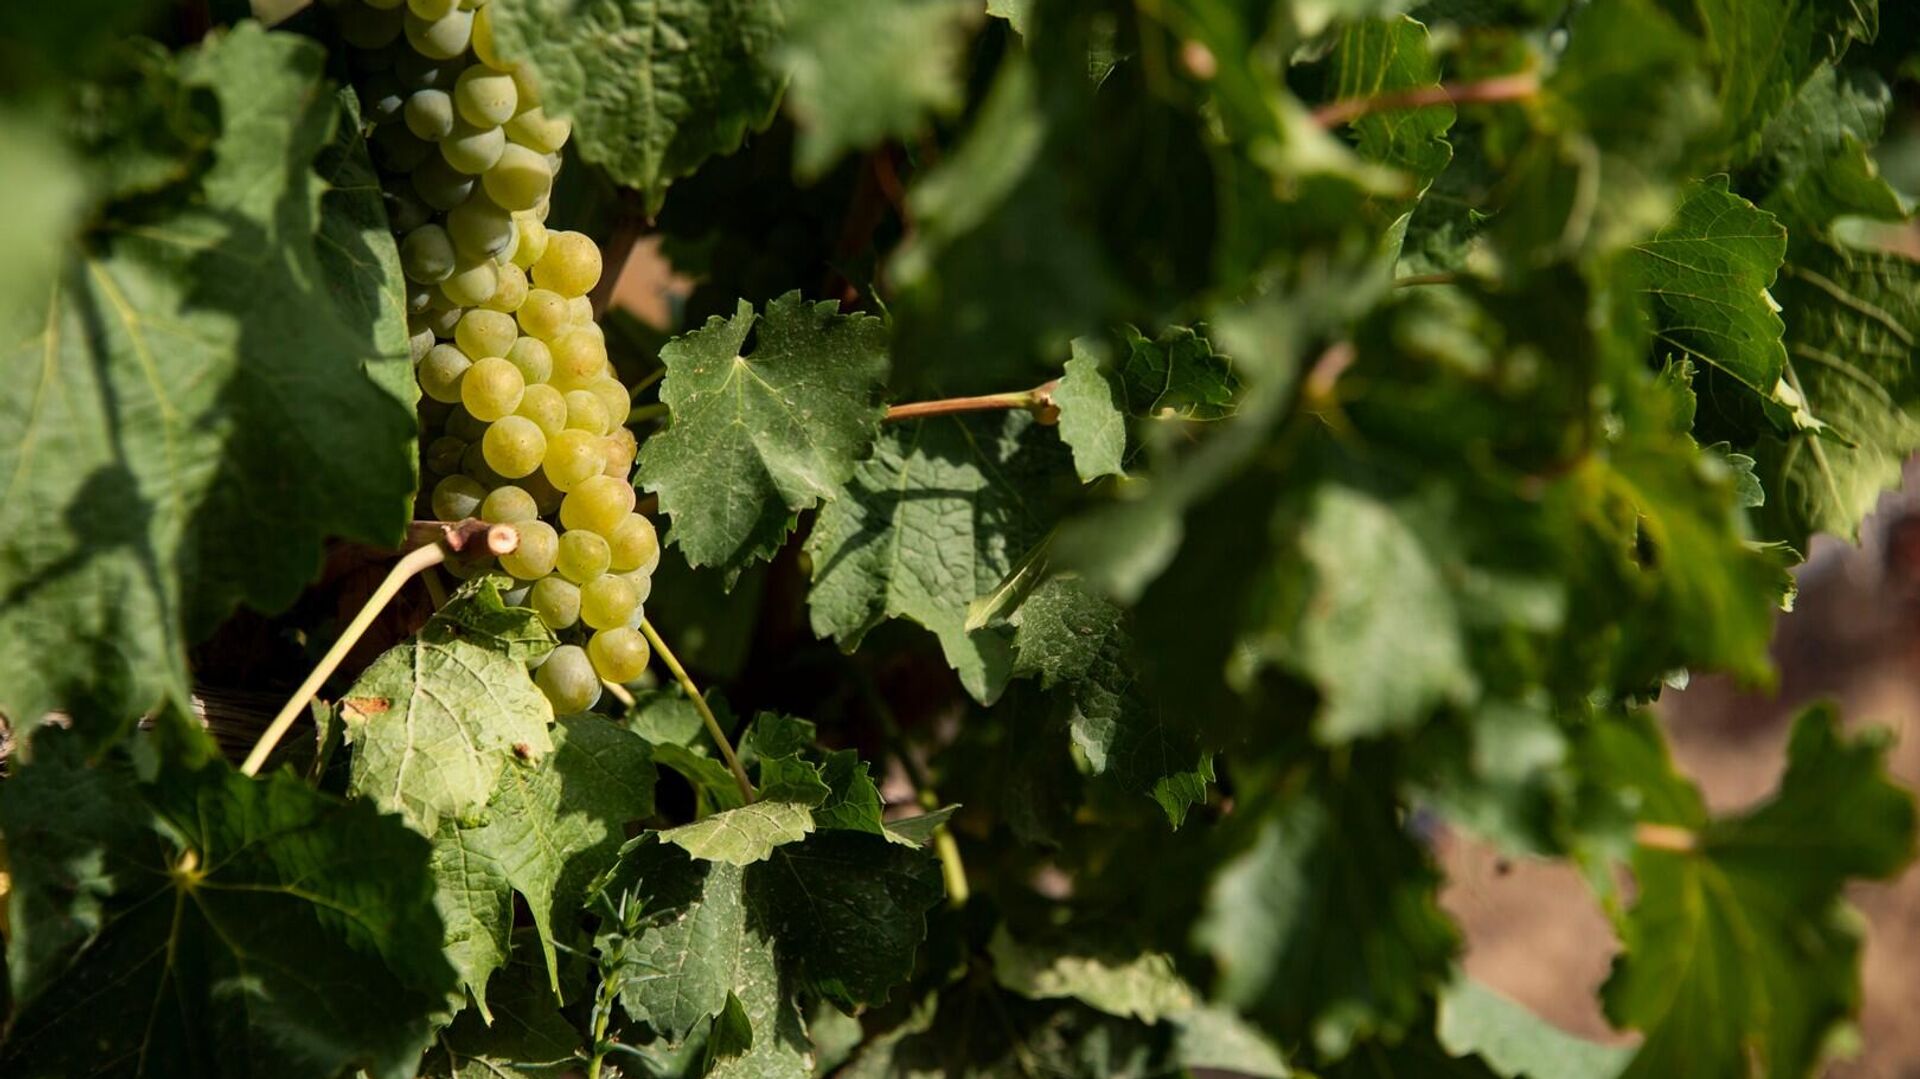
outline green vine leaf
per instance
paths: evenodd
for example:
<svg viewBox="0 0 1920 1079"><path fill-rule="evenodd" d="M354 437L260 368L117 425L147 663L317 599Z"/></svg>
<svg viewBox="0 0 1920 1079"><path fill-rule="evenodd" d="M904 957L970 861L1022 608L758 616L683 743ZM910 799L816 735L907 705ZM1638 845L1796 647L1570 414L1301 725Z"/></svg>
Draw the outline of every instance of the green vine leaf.
<svg viewBox="0 0 1920 1079"><path fill-rule="evenodd" d="M885 330L879 320L864 315L840 316L835 303L808 304L794 291L774 300L759 317L744 300L732 319L711 318L703 328L675 339L660 351L667 373L660 396L670 409L670 426L647 440L639 459L640 484L659 495L661 509L673 522L668 538L694 566L718 565L733 579L751 562L770 558L792 530L798 512L836 498L878 433L882 410L874 401L888 368ZM750 333L755 337L751 355L741 354Z"/></svg>
<svg viewBox="0 0 1920 1079"><path fill-rule="evenodd" d="M1072 343L1072 355L1065 364L1062 376L1052 394L1052 402L1059 410L1058 425L1059 437L1072 451L1075 470L1082 482L1090 482L1103 476L1123 474L1127 448L1126 403L1119 387L1105 375L1096 339L1076 338Z"/></svg>
<svg viewBox="0 0 1920 1079"><path fill-rule="evenodd" d="M1003 924L988 943L995 981L1012 991L1033 999L1072 998L1113 1016L1138 1019L1149 1024L1192 1010L1197 1002L1195 990L1176 972L1170 956L1160 952L1132 952L1092 940L1016 941Z"/></svg>
<svg viewBox="0 0 1920 1079"><path fill-rule="evenodd" d="M800 841L815 830L815 823L809 807L801 802L761 801L716 813L690 824L664 830L658 833L662 841L681 847L696 858L738 866L744 866L770 858L778 846Z"/></svg>
<svg viewBox="0 0 1920 1079"><path fill-rule="evenodd" d="M1448 1051L1459 1056L1477 1055L1493 1073L1507 1079L1553 1076L1557 1079L1613 1079L1620 1074L1633 1054L1629 1048L1592 1042L1567 1034L1519 1004L1511 1002L1475 980L1460 974L1441 992L1436 1030L1439 1042Z"/></svg>

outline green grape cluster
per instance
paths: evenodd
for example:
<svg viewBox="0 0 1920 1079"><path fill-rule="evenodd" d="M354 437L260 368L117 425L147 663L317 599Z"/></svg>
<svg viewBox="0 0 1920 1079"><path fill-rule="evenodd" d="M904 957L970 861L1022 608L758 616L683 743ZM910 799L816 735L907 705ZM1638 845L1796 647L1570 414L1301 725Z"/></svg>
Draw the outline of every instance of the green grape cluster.
<svg viewBox="0 0 1920 1079"><path fill-rule="evenodd" d="M587 642L561 645L537 669L536 681L562 715L594 706L606 682L628 683L645 671L650 649L639 628L660 551L653 523L639 513L629 476L638 445L626 425L631 395L614 373L589 297L602 275L602 254L589 236L546 227L552 186L571 125L546 115L530 71L502 60L494 49L487 0L335 0L342 37L355 49L356 83L406 280L412 355L422 395L423 465L429 511L440 521L476 517L517 527L521 543L496 566L516 579L508 601L530 607L555 631ZM465 576L495 567L481 560L451 566Z"/></svg>

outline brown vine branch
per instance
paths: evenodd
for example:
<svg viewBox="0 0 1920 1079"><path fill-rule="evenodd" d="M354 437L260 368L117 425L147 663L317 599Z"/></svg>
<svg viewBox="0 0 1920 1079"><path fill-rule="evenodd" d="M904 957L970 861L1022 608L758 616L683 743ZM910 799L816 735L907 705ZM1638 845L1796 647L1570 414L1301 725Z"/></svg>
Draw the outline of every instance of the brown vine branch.
<svg viewBox="0 0 1920 1079"><path fill-rule="evenodd" d="M700 715L707 730L732 774L745 801L750 804L756 800L757 795L730 741L711 708L677 657L649 621L642 617L640 628L655 652L666 665Z"/></svg>
<svg viewBox="0 0 1920 1079"><path fill-rule="evenodd" d="M1409 275L1395 279L1393 283L1395 288L1456 284L1462 279L1460 274L1453 272L1437 272L1425 274Z"/></svg>
<svg viewBox="0 0 1920 1079"><path fill-rule="evenodd" d="M512 552L520 542L517 531L508 525L498 525L470 518L455 523L413 522L408 529L409 552L399 560L305 680L262 733L239 770L246 776L255 776L297 718L392 599L411 578L445 561L449 554L477 548L495 556Z"/></svg>
<svg viewBox="0 0 1920 1079"><path fill-rule="evenodd" d="M650 222L637 195L628 191L622 195L611 226L605 250L607 257L601 277L592 291L590 300L595 318L600 318L611 304L620 279L637 244L646 234Z"/></svg>
<svg viewBox="0 0 1920 1079"><path fill-rule="evenodd" d="M1056 379L1025 391L952 398L895 405L889 407L884 418L885 422L895 422L931 416L983 411L1023 409L1043 410L1052 405L1052 396L1060 381Z"/></svg>
<svg viewBox="0 0 1920 1079"><path fill-rule="evenodd" d="M1533 72L1521 72L1474 82L1444 84L1431 87L1419 87L1371 96L1346 99L1317 107L1312 114L1315 122L1324 129L1340 127L1362 117L1376 113L1446 104L1488 103L1521 100L1534 96L1541 89L1538 75Z"/></svg>

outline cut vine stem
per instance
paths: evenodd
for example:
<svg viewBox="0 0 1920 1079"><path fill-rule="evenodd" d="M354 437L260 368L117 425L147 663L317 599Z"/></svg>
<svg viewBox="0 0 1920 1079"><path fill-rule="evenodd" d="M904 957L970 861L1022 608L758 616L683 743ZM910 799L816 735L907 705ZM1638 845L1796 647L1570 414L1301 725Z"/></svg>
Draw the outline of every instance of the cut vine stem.
<svg viewBox="0 0 1920 1079"><path fill-rule="evenodd" d="M730 771L745 801L750 804L756 801L757 795L725 732L710 707L677 657L649 621L643 618L639 626L655 652L667 666L700 715L710 736L715 743Z"/></svg>
<svg viewBox="0 0 1920 1079"><path fill-rule="evenodd" d="M1028 390L1004 393L952 398L895 405L888 408L884 418L887 423L932 416L982 411L1025 409L1039 411L1051 406L1053 393L1058 386L1059 380L1055 379Z"/></svg>
<svg viewBox="0 0 1920 1079"><path fill-rule="evenodd" d="M1538 75L1533 72L1521 72L1474 82L1443 84L1333 102L1314 109L1312 117L1321 128L1332 129L1374 113L1452 104L1487 103L1524 100L1534 96L1541 90Z"/></svg>
<svg viewBox="0 0 1920 1079"><path fill-rule="evenodd" d="M457 522L413 522L408 529L407 544L413 548L399 560L304 681L262 733L239 770L246 776L255 776L297 718L407 581L415 576L444 562L449 554L462 552L476 545L495 556L513 552L520 540L514 527L470 518Z"/></svg>

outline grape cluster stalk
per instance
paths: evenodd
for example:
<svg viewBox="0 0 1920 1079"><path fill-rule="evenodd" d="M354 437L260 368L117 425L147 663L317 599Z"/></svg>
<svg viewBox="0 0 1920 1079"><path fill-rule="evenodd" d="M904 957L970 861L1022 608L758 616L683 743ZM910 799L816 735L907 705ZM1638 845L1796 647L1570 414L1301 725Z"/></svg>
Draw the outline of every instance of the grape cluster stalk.
<svg viewBox="0 0 1920 1079"><path fill-rule="evenodd" d="M656 529L636 508L636 493L629 480L637 445L628 427L631 394L614 372L588 296L602 277L602 254L588 235L546 227L550 197L571 124L546 114L530 71L497 55L486 0L334 0L341 37L351 46L357 92L405 275L412 357L421 392L423 486L431 515L447 522L473 517L517 528L519 546L504 556L450 561L448 566L463 577L497 569L515 579L506 601L529 607L565 641L539 664L534 679L561 715L597 704L604 682L627 684L643 674L651 654L640 627L659 553Z"/></svg>

